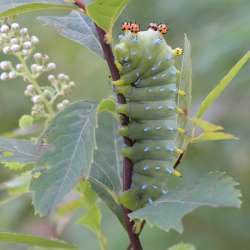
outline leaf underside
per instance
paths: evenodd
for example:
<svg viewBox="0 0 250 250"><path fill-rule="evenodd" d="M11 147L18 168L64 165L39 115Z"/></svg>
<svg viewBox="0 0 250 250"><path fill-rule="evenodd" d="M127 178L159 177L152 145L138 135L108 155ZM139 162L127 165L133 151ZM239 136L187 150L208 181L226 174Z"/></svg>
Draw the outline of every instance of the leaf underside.
<svg viewBox="0 0 250 250"><path fill-rule="evenodd" d="M146 206L146 207L131 213L130 218L145 219L150 224L158 227L166 231L173 229L181 233L183 230L182 219L185 215L202 206L221 207L240 207L241 202L239 198L241 195L239 190L234 187L238 184L230 177L224 175L224 173L212 172L200 178L198 181L182 185L171 191L155 202L151 205Z"/></svg>
<svg viewBox="0 0 250 250"><path fill-rule="evenodd" d="M65 16L46 16L38 17L38 20L42 21L44 24L49 26L55 29L60 35L84 46L85 46L99 56L103 58L103 54L101 46L96 34L95 26L88 17L84 15L77 11L72 11L69 15Z"/></svg>
<svg viewBox="0 0 250 250"><path fill-rule="evenodd" d="M36 212L42 215L47 215L63 198L75 185L82 176L88 178L90 170L90 167L93 161L93 154L95 146L96 108L96 104L83 101L80 101L72 104L54 118L42 137L43 141L45 139L49 146L47 150L42 155L37 165L37 172L38 178L33 177L30 188L33 193L33 202Z"/></svg>

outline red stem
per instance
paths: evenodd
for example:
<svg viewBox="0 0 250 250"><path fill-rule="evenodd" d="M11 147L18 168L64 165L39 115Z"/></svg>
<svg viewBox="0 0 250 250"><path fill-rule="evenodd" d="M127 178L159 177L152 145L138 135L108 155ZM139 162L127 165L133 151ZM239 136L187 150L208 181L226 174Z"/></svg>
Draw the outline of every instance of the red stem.
<svg viewBox="0 0 250 250"><path fill-rule="evenodd" d="M96 29L100 43L102 47L104 55L110 70L111 76L114 81L120 79L120 75L118 70L114 62L114 58L110 45L108 45L105 41L105 35L106 35L105 31L96 25ZM124 207L123 209L124 215L124 219L127 227L127 231L131 242L131 246L133 247L133 250L143 250L141 243L138 235L134 233L133 229L134 223L135 222L131 221L128 215L131 211L128 209ZM132 162L127 158L124 158L123 163L123 191L130 189L132 180L133 166ZM119 104L125 104L126 100L124 96L120 94L117 95L117 100ZM121 115L121 123L122 125L126 125L130 122L129 121L128 117ZM85 11L85 5L79 0L75 0L75 4L83 10ZM133 142L128 138L124 137L124 141L126 145L131 146L133 145Z"/></svg>

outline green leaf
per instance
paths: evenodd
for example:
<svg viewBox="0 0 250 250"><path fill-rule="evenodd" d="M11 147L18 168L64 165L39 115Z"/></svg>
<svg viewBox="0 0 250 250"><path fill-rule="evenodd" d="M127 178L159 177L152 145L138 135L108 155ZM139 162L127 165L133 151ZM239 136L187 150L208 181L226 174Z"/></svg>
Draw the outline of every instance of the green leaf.
<svg viewBox="0 0 250 250"><path fill-rule="evenodd" d="M99 113L104 112L109 112L115 117L117 113L116 108L116 102L114 98L114 97L111 96L107 98L101 100L98 106L97 110Z"/></svg>
<svg viewBox="0 0 250 250"><path fill-rule="evenodd" d="M25 234L20 234L8 232L0 232L0 241L16 244L22 244L34 246L38 246L45 247L61 249L66 249L77 250L77 248L69 243L63 241L57 240L52 240L36 236Z"/></svg>
<svg viewBox="0 0 250 250"><path fill-rule="evenodd" d="M88 5L87 6L87 15L100 27L108 33L111 33L114 24L117 19L127 4L129 0L95 0L94 2Z"/></svg>
<svg viewBox="0 0 250 250"><path fill-rule="evenodd" d="M72 4L67 4L62 1L58 0L58 1L54 0L50 1L42 1L44 0L36 1L32 1L32 4L30 0L17 0L15 1L3 0L0 7L0 18L3 18L13 16L20 14L23 14L28 12L44 10L72 10L77 9L79 8Z"/></svg>
<svg viewBox="0 0 250 250"><path fill-rule="evenodd" d="M234 187L238 184L230 177L224 175L224 173L214 172L201 177L196 181L183 184L175 189L170 191L152 204L147 206L146 207L131 213L130 216L133 219L145 219L150 224L158 227L166 231L173 229L181 233L183 230L183 226L181 221L184 216L201 206L222 207L240 207L241 202L239 198L241 195L239 190Z"/></svg>
<svg viewBox="0 0 250 250"><path fill-rule="evenodd" d="M58 114L52 121L42 137L48 144L48 149L42 154L38 163L39 168L37 170L38 178L33 177L31 184L31 191L33 191L33 203L37 212L41 215L46 215L52 210L75 185L82 176L88 178L90 170L90 167L93 161L93 156L95 145L96 109L96 105L95 104L83 101L79 101L70 105L63 111Z"/></svg>
<svg viewBox="0 0 250 250"><path fill-rule="evenodd" d="M47 16L39 17L38 19L47 25L55 29L60 35L84 46L85 46L99 56L103 58L103 54L101 46L96 34L95 26L88 17L84 15L77 11L72 11L69 15L65 16Z"/></svg>
<svg viewBox="0 0 250 250"><path fill-rule="evenodd" d="M20 176L19 176L5 182L1 183L0 184L0 205L2 205L18 197L23 194L28 192L29 182L30 184L31 175L29 174L24 174Z"/></svg>
<svg viewBox="0 0 250 250"><path fill-rule="evenodd" d="M34 122L34 118L30 115L23 115L19 120L19 127L23 129L27 128L32 126Z"/></svg>
<svg viewBox="0 0 250 250"><path fill-rule="evenodd" d="M97 197L96 193L92 190L91 184L89 182L85 181L86 182L82 182L81 181L79 190L81 193L81 199L83 206L86 210L84 214L78 221L78 223L83 225L96 234L97 238L98 239L100 244L100 248L103 250L108 249L106 248L107 242L107 240L105 236L102 231L101 226L102 216L101 211L97 205Z"/></svg>
<svg viewBox="0 0 250 250"><path fill-rule="evenodd" d="M231 134L220 132L204 132L198 136L194 138L193 138L191 142L194 143L202 142L207 141L223 140L227 140L238 139L238 138Z"/></svg>
<svg viewBox="0 0 250 250"><path fill-rule="evenodd" d="M236 64L224 77L217 85L208 95L202 102L198 111L196 115L198 118L202 117L203 115L210 106L215 102L225 89L238 74L241 68L247 63L250 58L250 51L248 51Z"/></svg>
<svg viewBox="0 0 250 250"><path fill-rule="evenodd" d="M0 162L2 162L21 163L22 165L34 163L38 160L40 153L40 151L39 146L34 144L27 140L21 140L5 138L0 138Z"/></svg>
<svg viewBox="0 0 250 250"><path fill-rule="evenodd" d="M208 131L212 132L215 131L223 130L224 128L222 126L216 125L205 120L198 118L192 118L190 119L193 124L198 127L207 132Z"/></svg>
<svg viewBox="0 0 250 250"><path fill-rule="evenodd" d="M179 127L184 129L185 130L188 123L188 115L191 103L192 95L192 68L191 49L191 45L189 40L188 39L186 34L185 33L184 40L184 53L179 81L178 82L178 89L184 91L186 95L184 96L179 95L177 100L178 106L181 109L185 112L185 114L178 117L178 125ZM188 144L189 138L180 133L179 134L177 138L177 146L183 149L185 149L186 145Z"/></svg>
<svg viewBox="0 0 250 250"><path fill-rule="evenodd" d="M195 247L192 245L183 243L179 243L179 244L173 246L168 249L170 250L195 250Z"/></svg>
<svg viewBox="0 0 250 250"><path fill-rule="evenodd" d="M109 113L100 113L98 116L98 127L96 130L97 150L95 151L94 158L94 163L93 163L90 175L90 181L93 189L98 195L106 204L113 212L123 224L123 215L121 207L118 201L118 195L122 189L121 171L122 169L122 157L119 153L122 142L116 137L117 126L115 121Z"/></svg>

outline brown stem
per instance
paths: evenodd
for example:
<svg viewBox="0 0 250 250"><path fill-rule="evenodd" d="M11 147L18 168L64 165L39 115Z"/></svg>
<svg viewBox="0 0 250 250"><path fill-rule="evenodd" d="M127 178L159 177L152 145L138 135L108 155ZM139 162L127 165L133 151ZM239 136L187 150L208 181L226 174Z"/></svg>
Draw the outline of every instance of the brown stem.
<svg viewBox="0 0 250 250"><path fill-rule="evenodd" d="M96 29L100 43L102 47L104 55L110 70L111 76L114 81L120 79L120 75L118 70L114 62L114 57L110 46L105 41L105 35L106 35L105 31L96 25ZM138 235L134 233L133 228L135 222L131 221L128 215L131 211L124 207L123 210L124 214L124 218L127 228L127 230L133 250L143 250L140 240ZM130 189L132 180L133 166L132 162L128 158L124 158L123 163L123 191ZM119 104L125 104L126 100L124 96L120 94L117 95L117 100ZM121 124L126 126L129 122L128 116L121 115ZM78 7L85 11L85 6L81 0L76 0L75 3ZM128 138L124 137L124 143L128 146L132 146L133 142Z"/></svg>

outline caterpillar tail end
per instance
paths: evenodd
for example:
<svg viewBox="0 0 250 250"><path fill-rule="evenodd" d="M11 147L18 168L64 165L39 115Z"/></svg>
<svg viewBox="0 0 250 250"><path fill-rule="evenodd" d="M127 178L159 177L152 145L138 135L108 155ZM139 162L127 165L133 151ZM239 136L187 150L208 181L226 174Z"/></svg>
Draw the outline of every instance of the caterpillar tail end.
<svg viewBox="0 0 250 250"><path fill-rule="evenodd" d="M183 176L182 173L176 170L174 170L172 174L174 176L178 177L182 177Z"/></svg>

